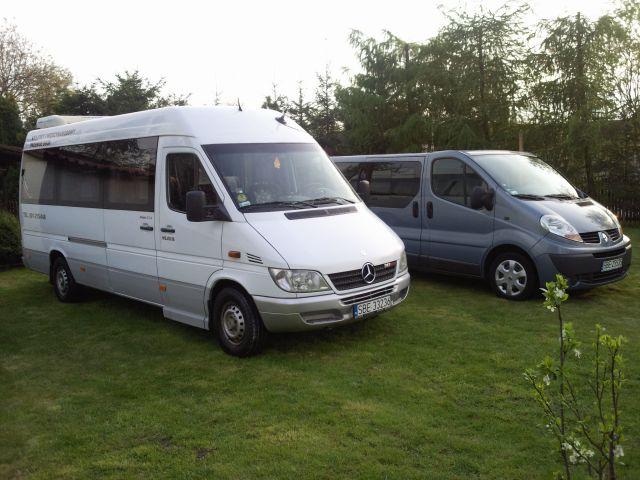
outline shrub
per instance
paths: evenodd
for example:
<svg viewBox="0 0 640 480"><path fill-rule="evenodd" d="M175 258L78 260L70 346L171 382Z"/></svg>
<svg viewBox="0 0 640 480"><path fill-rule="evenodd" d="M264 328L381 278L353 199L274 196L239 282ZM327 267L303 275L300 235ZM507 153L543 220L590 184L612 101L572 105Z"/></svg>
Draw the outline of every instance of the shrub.
<svg viewBox="0 0 640 480"><path fill-rule="evenodd" d="M546 429L556 438L564 472L556 472L555 478L566 480L588 477L612 480L617 479L617 465L623 465L622 430L620 414L620 393L624 380L621 349L625 339L621 336L615 337L605 333L605 327L596 324L590 365L587 371L576 368L583 357L579 343L575 338L572 324L563 320L561 305L568 299L567 280L558 274L555 282L547 282L543 291L545 298L544 306L552 312L557 312L559 351L557 361L548 355L537 368L526 370L525 377L531 386L534 396L544 412Z"/></svg>
<svg viewBox="0 0 640 480"><path fill-rule="evenodd" d="M18 263L21 257L20 226L18 220L15 216L8 212L0 211L0 265L10 265Z"/></svg>

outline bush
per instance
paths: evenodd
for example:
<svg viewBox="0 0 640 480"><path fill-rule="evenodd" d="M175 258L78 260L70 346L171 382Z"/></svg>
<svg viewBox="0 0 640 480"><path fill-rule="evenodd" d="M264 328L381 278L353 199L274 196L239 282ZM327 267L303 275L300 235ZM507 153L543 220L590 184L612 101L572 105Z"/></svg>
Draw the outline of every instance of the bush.
<svg viewBox="0 0 640 480"><path fill-rule="evenodd" d="M20 225L17 217L8 212L0 211L0 265L12 265L18 263L21 257Z"/></svg>

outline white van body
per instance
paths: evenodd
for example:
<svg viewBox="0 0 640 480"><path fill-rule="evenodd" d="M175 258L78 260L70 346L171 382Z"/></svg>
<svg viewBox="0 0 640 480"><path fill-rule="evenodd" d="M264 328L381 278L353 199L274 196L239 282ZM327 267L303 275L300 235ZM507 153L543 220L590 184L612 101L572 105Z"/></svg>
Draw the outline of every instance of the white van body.
<svg viewBox="0 0 640 480"><path fill-rule="evenodd" d="M238 177L221 176L205 148L251 145L255 148L300 145L313 149L319 148L313 138L293 121L272 110L241 110L230 107L170 107L154 110L74 122L29 132L24 147L20 186L20 212L24 264L32 269L49 275L55 287L52 268L56 258L63 257L75 282L162 307L165 317L204 329L212 329L212 311L216 294L223 287L233 287L249 295L267 331L296 331L349 323L371 310L373 314L400 303L408 294L409 280L402 240L364 205L354 193L353 200L322 205L299 202L292 208L248 210L249 198L238 186ZM168 174L168 162L173 167L193 170L203 186L227 216L224 220L189 221L183 207L178 175ZM308 277L329 287L312 293L286 291L275 282L275 269L316 271L321 277ZM367 276L371 267L386 274L369 283L353 275ZM285 175L277 153L267 174ZM330 279L343 279L351 279L340 288ZM387 301L374 305L363 305L384 297ZM252 158L249 154L239 157L248 165Z"/></svg>

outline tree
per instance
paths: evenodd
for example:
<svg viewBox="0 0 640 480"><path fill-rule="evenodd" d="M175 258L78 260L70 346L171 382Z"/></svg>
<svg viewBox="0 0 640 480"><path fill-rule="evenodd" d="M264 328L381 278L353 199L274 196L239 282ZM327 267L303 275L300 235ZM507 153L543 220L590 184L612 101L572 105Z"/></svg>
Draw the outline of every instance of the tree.
<svg viewBox="0 0 640 480"><path fill-rule="evenodd" d="M285 95L281 95L278 90L278 86L276 83L272 83L272 91L271 95L267 95L264 100L261 108L269 109L284 113L289 110L289 99Z"/></svg>
<svg viewBox="0 0 640 480"><path fill-rule="evenodd" d="M336 152L338 148L340 129L338 121L335 97L335 91L337 84L333 78L327 65L323 74L316 74L318 83L315 92L313 107L308 118L309 128L311 133L321 146L331 153Z"/></svg>
<svg viewBox="0 0 640 480"><path fill-rule="evenodd" d="M297 97L293 100L290 101L289 114L303 129L308 129L310 120L313 114L313 105L305 100L302 82L298 82L298 88Z"/></svg>
<svg viewBox="0 0 640 480"><path fill-rule="evenodd" d="M11 98L0 95L0 144L17 146L21 144L23 139L23 128L19 113L18 104Z"/></svg>
<svg viewBox="0 0 640 480"><path fill-rule="evenodd" d="M166 83L164 79L154 82L143 76L137 71L131 72L126 71L122 74L116 74L114 81L97 80L104 92L104 101L108 115L115 115L174 105L186 105L188 101L188 96L179 96L175 95L163 96L162 90Z"/></svg>
<svg viewBox="0 0 640 480"><path fill-rule="evenodd" d="M58 96L67 89L71 82L71 75L64 69L55 64L49 57L44 55L17 31L16 26L5 21L0 28L0 96L13 98L17 104L22 119L32 121L50 108L57 100Z"/></svg>
<svg viewBox="0 0 640 480"><path fill-rule="evenodd" d="M360 31L353 31L350 36L350 43L356 50L361 66L362 72L352 76L350 87L335 86L338 118L343 125L345 146L346 151L362 153L382 153L392 151L401 151L420 150L428 137L428 132L424 121L425 99L423 92L419 89L422 72L422 51L424 46L405 42L387 31L382 41L364 37Z"/></svg>
<svg viewBox="0 0 640 480"><path fill-rule="evenodd" d="M525 6L512 6L507 4L495 11L481 9L473 14L462 11L449 11L445 13L449 22L429 44L425 50L426 60L425 75L434 90L430 96L428 116L433 120L436 129L435 142L439 148L493 148L505 143L511 126L516 122L523 104L522 85L525 46L523 36L522 16L529 8Z"/></svg>
<svg viewBox="0 0 640 480"><path fill-rule="evenodd" d="M54 111L60 114L75 115L87 115L91 116L104 115L108 114L106 102L102 95L97 90L95 85L91 85L67 90L60 97L57 104L55 106Z"/></svg>
<svg viewBox="0 0 640 480"><path fill-rule="evenodd" d="M162 89L166 82L162 79L154 83L137 71L131 72L126 71L121 74L116 74L115 80L107 81L98 79L96 84L68 89L62 93L50 113L77 115L115 115L174 105L186 105L189 97L171 94L167 96L162 96Z"/></svg>
<svg viewBox="0 0 640 480"><path fill-rule="evenodd" d="M594 158L600 155L600 134L603 123L613 119L615 106L613 99L615 72L620 56L624 32L616 17L605 15L593 22L578 13L574 16L562 17L541 23L543 37L540 52L532 56L531 72L537 72L537 77L531 93L531 105L535 121L542 124L549 123L555 125L559 135L557 142L562 147L561 156L565 158L565 169L575 178L581 178L588 192L593 192L595 184Z"/></svg>

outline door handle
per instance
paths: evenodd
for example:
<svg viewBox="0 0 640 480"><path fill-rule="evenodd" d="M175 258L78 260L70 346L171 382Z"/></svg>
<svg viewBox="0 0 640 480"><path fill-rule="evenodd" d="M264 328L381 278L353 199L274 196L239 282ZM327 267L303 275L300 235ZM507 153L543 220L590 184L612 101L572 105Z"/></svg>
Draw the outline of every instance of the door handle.
<svg viewBox="0 0 640 480"><path fill-rule="evenodd" d="M175 233L175 229L174 228L170 226L166 226L161 228L161 232L166 233Z"/></svg>
<svg viewBox="0 0 640 480"><path fill-rule="evenodd" d="M140 229L146 231L153 231L153 227L147 224L144 224L140 226Z"/></svg>
<svg viewBox="0 0 640 480"><path fill-rule="evenodd" d="M426 206L427 212L427 216L429 219L433 218L433 203L430 201L428 201Z"/></svg>
<svg viewBox="0 0 640 480"><path fill-rule="evenodd" d="M417 201L414 201L412 207L412 213L414 218L418 218L419 214L419 205Z"/></svg>

